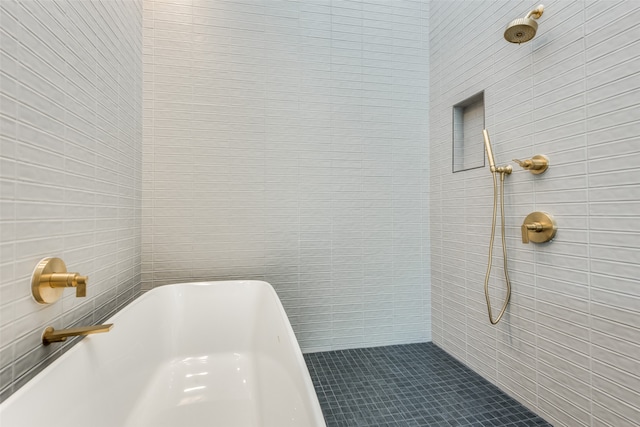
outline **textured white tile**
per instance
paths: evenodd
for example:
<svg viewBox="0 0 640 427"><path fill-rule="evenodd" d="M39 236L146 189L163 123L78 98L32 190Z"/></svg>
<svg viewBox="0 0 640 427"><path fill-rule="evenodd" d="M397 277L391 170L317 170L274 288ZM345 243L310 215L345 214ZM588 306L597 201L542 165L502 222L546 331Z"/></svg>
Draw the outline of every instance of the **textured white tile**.
<svg viewBox="0 0 640 427"><path fill-rule="evenodd" d="M432 299L433 340L492 381L501 384L496 367L479 361L478 346L484 353L503 344L468 322L478 313L480 322L485 318L481 285L486 261L487 241L474 235L487 232L491 202L491 178L486 169L451 175L448 170L451 160L451 107L467 92L485 90L486 121L498 163L507 163L510 158L542 153L551 157L551 170L539 177L516 172L506 179L507 237L514 294L509 313L498 326L520 337L536 338L523 360L536 371L535 397L526 393L528 379L520 379L517 365L504 364L505 389L555 425L632 425L637 417L627 402L639 393L638 382L624 379L624 372L632 372L639 358L635 346L638 321L637 280L638 251L637 227L633 222L640 211L636 191L640 178L637 172L637 96L633 96L640 86L638 70L638 35L631 17L639 6L633 2L557 2L547 5L534 40L517 47L505 43L498 28L528 9L515 1L508 11L503 3L490 5L486 13L501 19L475 20L474 42L466 40L457 29L467 27L466 16L474 16L473 1L466 5L436 0L430 3L430 132ZM553 213L560 224L556 241L543 245L522 245L518 242L522 217L535 209ZM467 327L452 326L451 310L467 312ZM470 278L476 283L461 305L456 299ZM472 60L480 50L489 65ZM526 303L525 322L517 304ZM516 294L524 294L532 301L518 301Z"/></svg>
<svg viewBox="0 0 640 427"><path fill-rule="evenodd" d="M6 325L19 340L10 345L12 360L3 360L2 364L16 363L10 383L51 355L41 350L40 338L42 327L52 323L61 328L96 311L95 300L108 289L129 292L139 286L140 248L135 235L140 222L136 219L140 185L142 52L140 4L136 2L94 4L74 2L18 2L2 1L2 51L15 56L20 63L19 70L9 59L1 61L3 108L14 107L12 111L3 109L2 133L15 139L2 139L3 172L0 197L3 201L2 220L10 222L3 226L3 241L11 242L2 253L2 260L12 260L12 268L3 268L3 281L26 283L36 262L46 256L61 256L70 270L77 269L91 277L87 299L82 301L67 295L64 301L44 308L33 303L27 289L19 287L3 309L11 308L13 314L2 317L2 329ZM97 264L111 270L109 275L99 274ZM5 94L15 99L15 103L5 102ZM127 260L118 263L117 250ZM11 212L4 208L11 199ZM8 158L12 159L11 168L6 167ZM96 144L97 136L105 144ZM112 52L118 52L117 62ZM4 231L16 231L11 235Z"/></svg>
<svg viewBox="0 0 640 427"><path fill-rule="evenodd" d="M640 416L640 411L639 411L636 403L629 404L613 396L611 392L602 391L597 388L593 388L594 411L594 415L613 420L617 419L621 421L619 425L634 425ZM609 411L615 415L612 417L605 415ZM604 411L601 409L606 408ZM615 422L614 425L619 423Z"/></svg>
<svg viewBox="0 0 640 427"><path fill-rule="evenodd" d="M633 405L633 403L628 400L634 399L637 393L633 392L635 385L640 379L636 375L631 375L627 372L621 370L614 366L595 360L594 359L593 366L594 378L597 378L597 382L604 385L600 388L606 388L614 386L616 391L610 393L616 395L623 400Z"/></svg>
<svg viewBox="0 0 640 427"><path fill-rule="evenodd" d="M189 278L194 268L211 278L231 274L240 278L256 272L271 281L291 311L292 324L304 349L329 349L427 339L428 325L415 321L425 317L424 294L428 295L428 273L422 253L426 250L427 234L414 233L424 227L420 190L428 184L415 159L426 153L426 128L414 129L427 113L424 105L410 100L414 93L427 93L426 66L428 51L406 41L420 36L420 26L381 42L389 49L370 49L370 57L379 60L382 68L364 68L362 2L322 5L315 2L269 2L255 7L235 2L199 1L188 7L169 1L143 12L154 33L145 33L145 45L155 48L144 52L145 79L153 82L150 109L145 109L145 154L153 155L143 180L153 183L142 192L149 216L143 270L155 272L173 251L194 261L151 277L151 286ZM379 295L393 307L393 292L401 317L387 319L388 331L369 327L362 314L378 309ZM402 129L392 129L392 94L398 93ZM322 305L340 315L329 322L307 316ZM401 25L410 26L418 21L411 12L398 18ZM394 27L394 15L380 14L381 26ZM394 336L392 323L411 332ZM394 81L391 68L409 70ZM190 232L181 239L176 233L191 224ZM417 294L401 289L404 284L420 290ZM211 261L212 251L225 262ZM196 235L200 243L188 245ZM178 208L195 204L201 208ZM391 149L393 137L397 157Z"/></svg>

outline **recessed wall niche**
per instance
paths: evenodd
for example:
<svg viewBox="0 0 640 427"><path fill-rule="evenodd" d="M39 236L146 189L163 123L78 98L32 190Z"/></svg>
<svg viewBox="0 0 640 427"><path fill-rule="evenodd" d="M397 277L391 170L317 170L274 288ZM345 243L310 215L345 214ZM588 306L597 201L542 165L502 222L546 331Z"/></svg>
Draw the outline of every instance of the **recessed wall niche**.
<svg viewBox="0 0 640 427"><path fill-rule="evenodd" d="M482 131L484 128L484 92L480 92L453 106L453 173L476 168L484 167L484 149Z"/></svg>

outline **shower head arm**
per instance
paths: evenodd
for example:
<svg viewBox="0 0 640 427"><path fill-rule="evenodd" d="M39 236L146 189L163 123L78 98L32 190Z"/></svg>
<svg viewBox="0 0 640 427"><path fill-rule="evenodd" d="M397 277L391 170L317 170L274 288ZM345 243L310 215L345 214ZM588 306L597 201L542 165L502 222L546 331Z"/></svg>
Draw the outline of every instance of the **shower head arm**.
<svg viewBox="0 0 640 427"><path fill-rule="evenodd" d="M531 18L535 19L539 19L542 15L544 10L544 6L541 4L535 9L531 11L526 15L525 19Z"/></svg>

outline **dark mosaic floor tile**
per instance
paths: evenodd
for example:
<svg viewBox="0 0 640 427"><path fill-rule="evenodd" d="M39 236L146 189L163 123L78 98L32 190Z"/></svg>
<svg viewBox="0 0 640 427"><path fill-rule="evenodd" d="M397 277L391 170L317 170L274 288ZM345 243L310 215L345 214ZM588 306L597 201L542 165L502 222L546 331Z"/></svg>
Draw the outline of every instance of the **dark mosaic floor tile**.
<svg viewBox="0 0 640 427"><path fill-rule="evenodd" d="M496 387L431 343L402 345L304 354L328 427L394 427L441 426L445 427L490 426L552 426L505 394Z"/></svg>

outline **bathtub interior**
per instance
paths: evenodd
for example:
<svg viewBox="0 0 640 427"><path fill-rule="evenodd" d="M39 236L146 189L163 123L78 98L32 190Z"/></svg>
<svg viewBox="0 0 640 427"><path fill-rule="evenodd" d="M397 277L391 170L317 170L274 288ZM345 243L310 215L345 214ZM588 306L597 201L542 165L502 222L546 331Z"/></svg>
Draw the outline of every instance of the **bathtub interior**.
<svg viewBox="0 0 640 427"><path fill-rule="evenodd" d="M151 376L127 424L133 427L141 425L170 426L185 422L185 417L192 417L197 420L214 413L224 425L264 425L284 426L310 422L306 417L313 413L312 402L301 392L312 386L305 381L305 376L299 374L307 369L283 309L273 289L264 282L249 282L234 285L216 284L209 285L191 284L169 290L174 293L172 300L178 302L177 309L172 311L168 353ZM221 291L210 293L209 286L219 286ZM205 303L207 309L197 309ZM226 384L223 389L215 384Z"/></svg>
<svg viewBox="0 0 640 427"><path fill-rule="evenodd" d="M141 426L197 426L205 424L232 426L323 426L322 416L299 347L277 296L269 284L257 281L238 281L185 284L160 287L149 292L109 320L115 325L111 332L86 338L9 399L41 400L40 411L20 414L10 410L3 411L2 420L9 426L31 422L34 426L46 421L47 425ZM72 407L57 424L43 414L54 413L61 407ZM51 396L51 389L60 391Z"/></svg>

